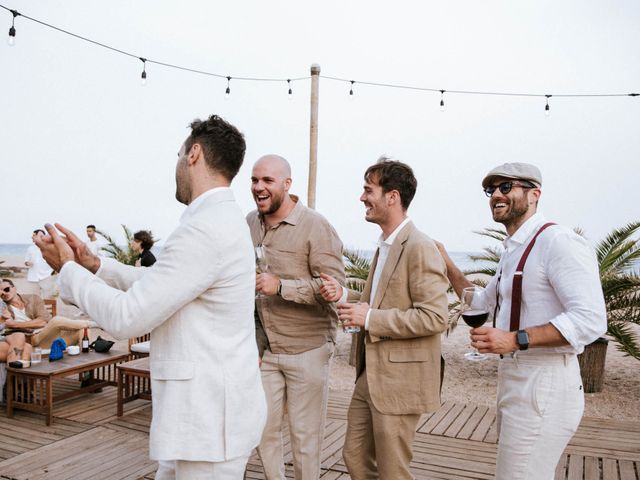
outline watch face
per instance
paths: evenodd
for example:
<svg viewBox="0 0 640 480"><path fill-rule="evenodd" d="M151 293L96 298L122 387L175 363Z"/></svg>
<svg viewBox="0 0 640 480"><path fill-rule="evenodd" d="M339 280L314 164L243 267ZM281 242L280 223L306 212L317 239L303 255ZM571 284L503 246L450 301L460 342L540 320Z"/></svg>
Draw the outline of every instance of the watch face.
<svg viewBox="0 0 640 480"><path fill-rule="evenodd" d="M527 332L523 330L521 330L517 332L517 337L516 337L518 345L520 346L520 349L524 349L528 348L529 342L529 340Z"/></svg>

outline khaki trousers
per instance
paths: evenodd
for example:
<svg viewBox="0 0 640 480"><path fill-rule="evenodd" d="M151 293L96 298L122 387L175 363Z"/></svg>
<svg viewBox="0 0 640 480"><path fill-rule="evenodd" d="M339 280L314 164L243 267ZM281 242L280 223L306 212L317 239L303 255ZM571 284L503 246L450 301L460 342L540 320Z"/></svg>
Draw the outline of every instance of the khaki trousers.
<svg viewBox="0 0 640 480"><path fill-rule="evenodd" d="M284 405L286 400L295 480L318 480L320 473L321 454L328 395L328 380L330 360L333 354L334 345L331 341L321 347L298 354L275 354L265 349L261 367L262 380L267 400L268 412L267 422L258 449L267 480L285 480L282 435L284 411Z"/></svg>
<svg viewBox="0 0 640 480"><path fill-rule="evenodd" d="M155 476L155 480L242 480L249 455L225 461L219 462L189 461L180 460L170 461L159 461L159 466Z"/></svg>
<svg viewBox="0 0 640 480"><path fill-rule="evenodd" d="M414 478L409 469L409 465L413 457L412 444L421 414L391 415L383 414L374 407L371 399L365 370L357 380L356 385L349 408L347 430L343 452L343 457L352 480L402 480Z"/></svg>
<svg viewBox="0 0 640 480"><path fill-rule="evenodd" d="M76 320L68 319L64 317L56 316L47 322L47 325L38 332L33 334L30 339L31 345L43 348L50 348L54 340L59 337L64 339L67 345L79 345L83 336L83 329L88 326L88 322L84 320Z"/></svg>

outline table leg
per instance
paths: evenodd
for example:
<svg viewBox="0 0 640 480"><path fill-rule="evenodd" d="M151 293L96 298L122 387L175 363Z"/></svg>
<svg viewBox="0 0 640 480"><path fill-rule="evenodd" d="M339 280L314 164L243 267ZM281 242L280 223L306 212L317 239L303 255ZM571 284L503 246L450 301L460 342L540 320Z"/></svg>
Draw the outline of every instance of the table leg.
<svg viewBox="0 0 640 480"><path fill-rule="evenodd" d="M13 410L14 388L15 376L12 371L8 371L7 378L7 418L13 418Z"/></svg>
<svg viewBox="0 0 640 480"><path fill-rule="evenodd" d="M47 377L45 381L46 383L46 402L45 406L46 410L46 425L49 426L52 421L53 399L53 383L51 377Z"/></svg>
<svg viewBox="0 0 640 480"><path fill-rule="evenodd" d="M122 370L115 368L118 372L117 387L117 416L119 417L123 415L123 398L124 378L124 374Z"/></svg>

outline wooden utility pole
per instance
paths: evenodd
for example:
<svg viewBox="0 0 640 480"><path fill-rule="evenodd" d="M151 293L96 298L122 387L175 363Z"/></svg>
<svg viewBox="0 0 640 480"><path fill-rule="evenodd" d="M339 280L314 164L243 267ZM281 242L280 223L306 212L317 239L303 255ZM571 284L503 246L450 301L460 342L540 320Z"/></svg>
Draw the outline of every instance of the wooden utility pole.
<svg viewBox="0 0 640 480"><path fill-rule="evenodd" d="M319 90L319 83L320 65L316 64L311 64L311 94L310 99L311 103L310 114L310 151L308 177L308 190L307 203L309 208L315 209L316 199L317 158L318 132L318 112Z"/></svg>

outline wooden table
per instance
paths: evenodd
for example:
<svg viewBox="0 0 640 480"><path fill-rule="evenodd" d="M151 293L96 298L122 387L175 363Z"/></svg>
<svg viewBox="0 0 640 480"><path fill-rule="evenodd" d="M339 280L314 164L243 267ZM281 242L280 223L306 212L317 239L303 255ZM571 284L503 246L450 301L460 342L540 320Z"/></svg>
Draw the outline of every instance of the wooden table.
<svg viewBox="0 0 640 480"><path fill-rule="evenodd" d="M144 357L128 362L117 365L116 367L118 375L117 416L123 416L123 404L139 398L151 400L150 370L148 357Z"/></svg>
<svg viewBox="0 0 640 480"><path fill-rule="evenodd" d="M46 425L51 425L52 417L53 403L100 389L108 385L117 385L115 365L126 361L130 357L128 352L111 351L106 353L91 352L72 356L65 353L64 358L50 363L48 357L44 355L41 363L27 368L18 369L7 367L7 417L13 418L13 408L46 414ZM86 372L90 373L89 382L75 390L71 390L54 397L53 392L53 379L79 374L81 378Z"/></svg>

